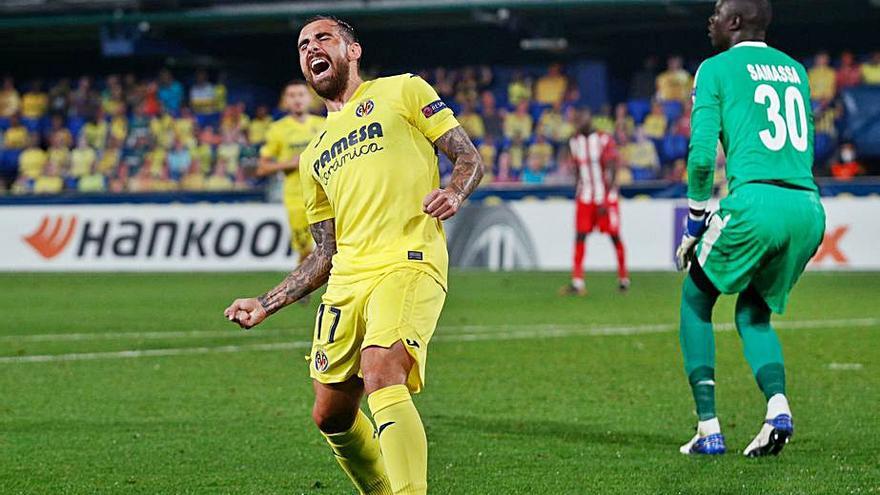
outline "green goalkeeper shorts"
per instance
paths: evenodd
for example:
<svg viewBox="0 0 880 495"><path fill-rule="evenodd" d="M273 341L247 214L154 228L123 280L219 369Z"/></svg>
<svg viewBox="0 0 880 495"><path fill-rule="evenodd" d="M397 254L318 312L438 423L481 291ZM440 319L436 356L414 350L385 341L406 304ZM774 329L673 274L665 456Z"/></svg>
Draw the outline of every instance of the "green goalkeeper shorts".
<svg viewBox="0 0 880 495"><path fill-rule="evenodd" d="M695 250L695 258L709 279L719 291L725 294L741 293L752 284L773 312L784 313L789 293L822 242L825 228L825 214L818 193L806 190L794 189L759 183L747 183L737 188L726 198L721 201L719 210L710 217L708 227Z"/></svg>

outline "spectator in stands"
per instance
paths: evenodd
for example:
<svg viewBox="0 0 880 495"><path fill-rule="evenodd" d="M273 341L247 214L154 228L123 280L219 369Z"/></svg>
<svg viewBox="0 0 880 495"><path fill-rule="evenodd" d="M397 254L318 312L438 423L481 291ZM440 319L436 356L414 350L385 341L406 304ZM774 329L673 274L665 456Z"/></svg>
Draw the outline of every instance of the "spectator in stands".
<svg viewBox="0 0 880 495"><path fill-rule="evenodd" d="M204 189L210 191L228 191L233 189L233 183L228 174L230 167L225 158L218 157L217 161L213 168L212 174L207 179L204 184Z"/></svg>
<svg viewBox="0 0 880 495"><path fill-rule="evenodd" d="M844 51L841 56L841 63L836 75L836 83L837 91L841 91L848 88L860 85L862 81L862 74L861 67L855 59L854 55L848 51Z"/></svg>
<svg viewBox="0 0 880 495"><path fill-rule="evenodd" d="M524 100L517 104L515 112L506 115L504 123L504 135L508 138L512 139L518 137L523 140L532 137L533 120L529 112L529 102Z"/></svg>
<svg viewBox="0 0 880 495"><path fill-rule="evenodd" d="M575 134L578 126L578 119L579 117L578 112L574 106L568 106L564 111L563 122L558 130L557 137L559 143L567 143L570 138ZM584 109L585 112L589 112L589 109ZM564 145L563 148L568 149Z"/></svg>
<svg viewBox="0 0 880 495"><path fill-rule="evenodd" d="M180 180L180 189L184 190L197 191L203 190L205 187L206 178L202 169L202 165L197 159L193 159L190 164L190 167L186 175Z"/></svg>
<svg viewBox="0 0 880 495"><path fill-rule="evenodd" d="M163 147L155 144L148 152L146 155L146 162L149 166L152 174L157 174L166 164L168 154L168 150Z"/></svg>
<svg viewBox="0 0 880 495"><path fill-rule="evenodd" d="M63 191L64 187L64 181L60 174L60 170L52 163L48 163L43 169L41 173L35 178L33 186L33 193L38 194L57 194Z"/></svg>
<svg viewBox="0 0 880 495"><path fill-rule="evenodd" d="M195 116L189 107L185 106L181 108L179 117L174 120L174 137L181 140L188 146L192 147L196 145L195 134L197 126Z"/></svg>
<svg viewBox="0 0 880 495"><path fill-rule="evenodd" d="M478 68L478 88L481 93L486 90L492 87L494 80L494 74L491 67L487 65L483 65Z"/></svg>
<svg viewBox="0 0 880 495"><path fill-rule="evenodd" d="M73 143L72 135L69 130L65 125L63 116L55 114L51 117L49 126L45 132L45 137L44 141L51 144L55 143L58 145L69 149Z"/></svg>
<svg viewBox="0 0 880 495"><path fill-rule="evenodd" d="M151 82L146 85L145 94L142 107L144 115L151 117L158 114L162 104L159 98L159 85L155 82Z"/></svg>
<svg viewBox="0 0 880 495"><path fill-rule="evenodd" d="M538 184L544 184L546 177L546 169L541 163L541 158L533 155L529 154L527 161L527 165L521 176L521 182L525 184L529 184L533 185Z"/></svg>
<svg viewBox="0 0 880 495"><path fill-rule="evenodd" d="M227 166L227 174L234 175L239 167L239 161L241 154L241 146L236 133L232 131L223 134L222 141L217 148L217 160L224 162Z"/></svg>
<svg viewBox="0 0 880 495"><path fill-rule="evenodd" d="M637 128L635 135L635 140L623 147L622 154L633 175L633 180L653 179L658 175L660 168L660 160L654 142L649 139L642 128Z"/></svg>
<svg viewBox="0 0 880 495"><path fill-rule="evenodd" d="M466 67L462 72L461 78L456 82L455 89L456 94L455 98L458 103L463 105L468 104L475 107L479 94L479 84L475 70L471 67Z"/></svg>
<svg viewBox="0 0 880 495"><path fill-rule="evenodd" d="M442 67L438 67L434 72L434 87L438 93L438 95L447 100L454 97L454 86L452 78L448 74L446 69Z"/></svg>
<svg viewBox="0 0 880 495"><path fill-rule="evenodd" d="M562 65L558 63L554 63L549 66L547 74L539 78L535 86L535 99L538 103L551 105L554 104L562 103L568 87L568 81L566 77L563 73Z"/></svg>
<svg viewBox="0 0 880 495"><path fill-rule="evenodd" d="M88 173L79 178L77 182L77 191L84 193L90 193L105 192L107 189L107 179L105 175L100 172L98 163L96 162Z"/></svg>
<svg viewBox="0 0 880 495"><path fill-rule="evenodd" d="M149 149L149 141L147 135L139 134L141 135L132 135L129 139L129 144L122 150L120 162L125 166L127 172L131 172L136 174L139 169L144 166L146 160L146 156ZM126 180L130 179L126 173Z"/></svg>
<svg viewBox="0 0 880 495"><path fill-rule="evenodd" d="M176 190L178 187L178 183L170 177L167 163L162 163L152 167L151 170L152 181L150 185L152 191L159 192L166 192Z"/></svg>
<svg viewBox="0 0 880 495"><path fill-rule="evenodd" d="M642 68L633 75L630 86L629 97L632 99L651 99L655 94L656 88L655 83L657 75L657 59L654 55L644 60Z"/></svg>
<svg viewBox="0 0 880 495"><path fill-rule="evenodd" d="M835 178L841 180L848 180L860 175L865 175L865 167L858 161L855 146L851 143L847 142L842 145L839 152L837 161L831 165L831 175Z"/></svg>
<svg viewBox="0 0 880 495"><path fill-rule="evenodd" d="M611 115L611 107L607 104L603 104L600 109L599 113L591 117L593 129L613 136L615 127L614 120Z"/></svg>
<svg viewBox="0 0 880 495"><path fill-rule="evenodd" d="M14 79L8 76L3 79L2 89L0 89L0 118L9 118L18 113L20 109L21 102L20 95L14 84Z"/></svg>
<svg viewBox="0 0 880 495"><path fill-rule="evenodd" d="M102 174L109 176L116 172L122 158L122 153L121 144L124 142L111 136L108 140L108 144L106 148L100 152L100 155L97 163L98 167L98 171Z"/></svg>
<svg viewBox="0 0 880 495"><path fill-rule="evenodd" d="M690 98L691 92L693 85L693 79L690 73L683 68L683 59L679 56L670 56L667 62L667 70L658 75L656 81L656 98L661 101L679 101L683 102Z"/></svg>
<svg viewBox="0 0 880 495"><path fill-rule="evenodd" d="M128 124L129 128L128 140L127 144L134 143L142 139L149 139L151 135L151 127L150 118L146 111L148 105L145 101L145 103L135 108L134 112L130 119Z"/></svg>
<svg viewBox="0 0 880 495"><path fill-rule="evenodd" d="M497 144L494 136L487 134L477 147L483 162L484 170L483 179L481 183L485 184L493 182L495 177L495 167L498 156Z"/></svg>
<svg viewBox="0 0 880 495"><path fill-rule="evenodd" d="M207 173L211 171L214 157L214 149L213 138L214 134L203 131L199 136L197 145L193 147L191 153L193 157L193 160L201 164L203 173ZM210 126L206 129L211 129Z"/></svg>
<svg viewBox="0 0 880 495"><path fill-rule="evenodd" d="M34 179L40 176L48 161L48 155L40 146L38 137L35 133L27 135L27 147L23 150L19 156L19 177L24 177L30 179Z"/></svg>
<svg viewBox="0 0 880 495"><path fill-rule="evenodd" d="M522 71L517 70L513 74L512 79L507 88L508 96L508 103L517 107L522 102L527 102L531 100L532 93L531 84L531 80L525 77Z"/></svg>
<svg viewBox="0 0 880 495"><path fill-rule="evenodd" d="M630 116L626 103L619 103L615 108L615 138L618 142L627 141L634 135L635 129L635 124L634 119Z"/></svg>
<svg viewBox="0 0 880 495"><path fill-rule="evenodd" d="M554 148L542 135L537 134L534 141L528 148L528 161L535 161L542 171L546 170L550 166L554 156Z"/></svg>
<svg viewBox="0 0 880 495"><path fill-rule="evenodd" d="M29 90L21 97L21 114L23 118L32 119L34 120L39 119L45 115L48 109L48 95L42 89L42 83L38 80L34 80L30 85Z"/></svg>
<svg viewBox="0 0 880 495"><path fill-rule="evenodd" d="M503 162L512 177L519 177L524 166L526 154L526 147L523 137L517 134L512 137L509 144L499 158L499 163Z"/></svg>
<svg viewBox="0 0 880 495"><path fill-rule="evenodd" d="M821 51L815 57L813 67L809 69L808 74L812 99L824 103L831 101L836 96L836 74L833 68L830 67L830 58L827 52Z"/></svg>
<svg viewBox="0 0 880 495"><path fill-rule="evenodd" d="M689 138L691 134L691 125L692 101L686 101L683 107L682 115L677 119L671 131L672 134Z"/></svg>
<svg viewBox="0 0 880 495"><path fill-rule="evenodd" d="M50 139L50 145L47 150L47 154L48 162L54 163L60 170L67 170L70 163L71 153L68 142L65 135L61 133L54 133Z"/></svg>
<svg viewBox="0 0 880 495"><path fill-rule="evenodd" d="M21 124L19 116L17 114L13 114L9 120L9 126L3 134L3 148L6 150L23 150L29 145L29 132L27 128Z"/></svg>
<svg viewBox="0 0 880 495"><path fill-rule="evenodd" d="M562 114L562 106L561 101L553 104L542 112L537 125L536 134L557 143L562 141L562 129L564 122L564 117Z"/></svg>
<svg viewBox="0 0 880 495"><path fill-rule="evenodd" d="M652 139L662 139L666 133L668 125L668 120L664 111L662 104L656 102L652 104L651 112L646 117L642 126L645 135Z"/></svg>
<svg viewBox="0 0 880 495"><path fill-rule="evenodd" d="M148 192L152 190L152 184L153 180L151 170L151 166L148 161L145 161L144 165L132 170L136 170L135 174L129 178L126 187L127 190L131 192Z"/></svg>
<svg viewBox="0 0 880 495"><path fill-rule="evenodd" d="M487 90L482 92L481 99L482 110L481 115L484 126L485 134L493 137L497 140L504 136L504 119L497 109L495 97L492 92Z"/></svg>
<svg viewBox="0 0 880 495"><path fill-rule="evenodd" d="M268 129L272 122L272 119L267 106L263 105L257 107L253 119L251 119L248 129L247 142L252 145L258 146L265 142Z"/></svg>
<svg viewBox="0 0 880 495"><path fill-rule="evenodd" d="M467 101L462 103L462 107L460 112L457 116L459 122L471 139L479 140L483 138L486 134L483 120L481 116L474 111L473 104Z"/></svg>
<svg viewBox="0 0 880 495"><path fill-rule="evenodd" d="M224 71L220 71L217 76L217 81L214 86L215 102L215 112L222 112L227 107L228 91L226 82L227 80L227 73Z"/></svg>
<svg viewBox="0 0 880 495"><path fill-rule="evenodd" d="M158 94L158 99L164 109L171 114L176 115L182 105L184 96L184 90L182 84L176 80L168 69L162 69L159 74Z"/></svg>
<svg viewBox="0 0 880 495"><path fill-rule="evenodd" d="M169 176L174 180L178 180L190 169L192 158L190 150L181 139L176 139L172 150L168 153L167 160L169 172Z"/></svg>
<svg viewBox="0 0 880 495"><path fill-rule="evenodd" d="M126 191L130 175L129 167L122 162L119 167L111 174L107 177L107 189L111 192L118 193Z"/></svg>
<svg viewBox="0 0 880 495"><path fill-rule="evenodd" d="M109 129L102 109L97 110L83 127L80 135L84 135L87 141L88 145L95 149L102 149L105 147Z"/></svg>
<svg viewBox="0 0 880 495"><path fill-rule="evenodd" d="M109 134L108 139L114 139L118 142L124 142L128 135L129 120L127 119L125 104L116 107L115 111L112 115L109 126Z"/></svg>
<svg viewBox="0 0 880 495"><path fill-rule="evenodd" d="M150 120L150 131L153 141L159 146L166 149L171 147L174 141L174 129L175 119L162 107L159 113Z"/></svg>
<svg viewBox="0 0 880 495"><path fill-rule="evenodd" d="M61 115L67 115L69 107L71 94L70 79L66 78L61 78L55 85L51 87L48 94L49 104L49 113Z"/></svg>
<svg viewBox="0 0 880 495"><path fill-rule="evenodd" d="M89 118L95 114L100 105L100 101L98 97L98 93L92 88L91 78L87 76L81 76L78 82L77 88L71 94L70 111L72 115L84 118Z"/></svg>
<svg viewBox="0 0 880 495"><path fill-rule="evenodd" d="M197 115L206 115L215 113L217 110L217 106L215 86L209 81L207 71L202 68L196 72L194 83L190 89L189 96L189 102L193 112Z"/></svg>
<svg viewBox="0 0 880 495"><path fill-rule="evenodd" d="M873 55L869 62L862 64L862 80L865 85L880 85L880 51L873 52Z"/></svg>
<svg viewBox="0 0 880 495"><path fill-rule="evenodd" d="M134 73L127 73L123 79L123 93L125 97L125 102L127 107L133 109L138 107L145 101L146 95L146 84L139 82Z"/></svg>
<svg viewBox="0 0 880 495"><path fill-rule="evenodd" d="M117 114L120 109L125 110L126 106L125 97L123 93L123 88L117 77L119 76L114 76L111 85L107 88L102 96L102 107L105 114L112 116Z"/></svg>
<svg viewBox="0 0 880 495"><path fill-rule="evenodd" d="M71 155L71 160L70 175L73 177L80 177L87 174L93 167L97 161L97 153L90 145L87 136L82 133L77 143L77 147L72 150Z"/></svg>
<svg viewBox="0 0 880 495"><path fill-rule="evenodd" d="M236 104L227 106L223 113L221 121L221 133L231 133L235 135L237 140L244 136L250 123L250 119L245 112L245 104L240 102Z"/></svg>

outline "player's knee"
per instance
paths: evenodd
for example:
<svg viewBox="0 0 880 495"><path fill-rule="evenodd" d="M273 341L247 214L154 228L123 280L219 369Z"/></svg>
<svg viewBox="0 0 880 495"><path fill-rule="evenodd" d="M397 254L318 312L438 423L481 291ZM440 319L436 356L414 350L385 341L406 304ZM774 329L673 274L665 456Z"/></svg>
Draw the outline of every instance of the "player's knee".
<svg viewBox="0 0 880 495"><path fill-rule="evenodd" d="M316 403L312 411L312 418L316 426L324 433L338 433L346 431L350 429L354 422L358 410L346 410L349 408L331 407Z"/></svg>
<svg viewBox="0 0 880 495"><path fill-rule="evenodd" d="M585 233L577 233L576 236L576 241L580 243L584 242L586 240L587 236L587 234Z"/></svg>
<svg viewBox="0 0 880 495"><path fill-rule="evenodd" d="M361 367L364 378L365 393L369 394L380 389L395 385L406 384L409 372L414 363L412 358L403 346L402 342L398 342L389 348L375 347L367 347L362 353Z"/></svg>

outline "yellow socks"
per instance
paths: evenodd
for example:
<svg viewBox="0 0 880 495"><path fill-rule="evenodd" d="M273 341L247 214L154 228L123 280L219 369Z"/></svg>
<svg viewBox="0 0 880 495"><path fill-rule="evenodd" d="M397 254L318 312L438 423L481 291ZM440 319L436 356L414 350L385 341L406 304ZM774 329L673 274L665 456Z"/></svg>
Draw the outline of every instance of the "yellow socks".
<svg viewBox="0 0 880 495"><path fill-rule="evenodd" d="M348 431L339 433L327 434L322 432L334 453L336 460L362 495L391 495L392 493L388 478L385 473L385 469L378 442L374 436L373 424L363 411L359 410L354 423Z"/></svg>
<svg viewBox="0 0 880 495"><path fill-rule="evenodd" d="M424 495L427 490L427 442L422 422L405 385L396 385L379 389L368 396L368 403L377 427L379 442L393 494L398 495L407 495L411 494Z"/></svg>

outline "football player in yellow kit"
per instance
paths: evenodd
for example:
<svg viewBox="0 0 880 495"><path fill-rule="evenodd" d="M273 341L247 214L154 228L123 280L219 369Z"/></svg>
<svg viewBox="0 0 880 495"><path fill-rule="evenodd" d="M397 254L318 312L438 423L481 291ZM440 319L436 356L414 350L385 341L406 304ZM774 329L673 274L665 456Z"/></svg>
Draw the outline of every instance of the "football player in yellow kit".
<svg viewBox="0 0 880 495"><path fill-rule="evenodd" d="M238 299L224 311L227 318L245 328L253 327L275 312L328 283L317 317L309 366L316 396L312 416L341 466L361 494L425 494L427 489L427 442L422 422L410 396L423 388L428 346L445 299L448 259L442 221L452 217L481 181L483 167L477 150L437 93L422 79L410 73L363 82L358 72L362 49L350 24L324 15L306 22L298 37L299 63L311 87L323 98L329 112L324 128L309 144L299 160L306 209L316 246L315 251L278 286L257 298ZM455 164L448 186L440 189L437 148ZM373 422L359 408L365 393Z"/></svg>
<svg viewBox="0 0 880 495"><path fill-rule="evenodd" d="M308 113L312 97L305 81L292 81L286 85L282 97L282 108L289 113L284 117L272 123L267 132L265 144L260 148L260 162L255 174L260 177L270 176L282 171L285 175L283 187L283 201L288 214L292 247L299 255L300 262L312 251L312 241L306 214L299 171L300 155L309 142L323 125L325 119Z"/></svg>

